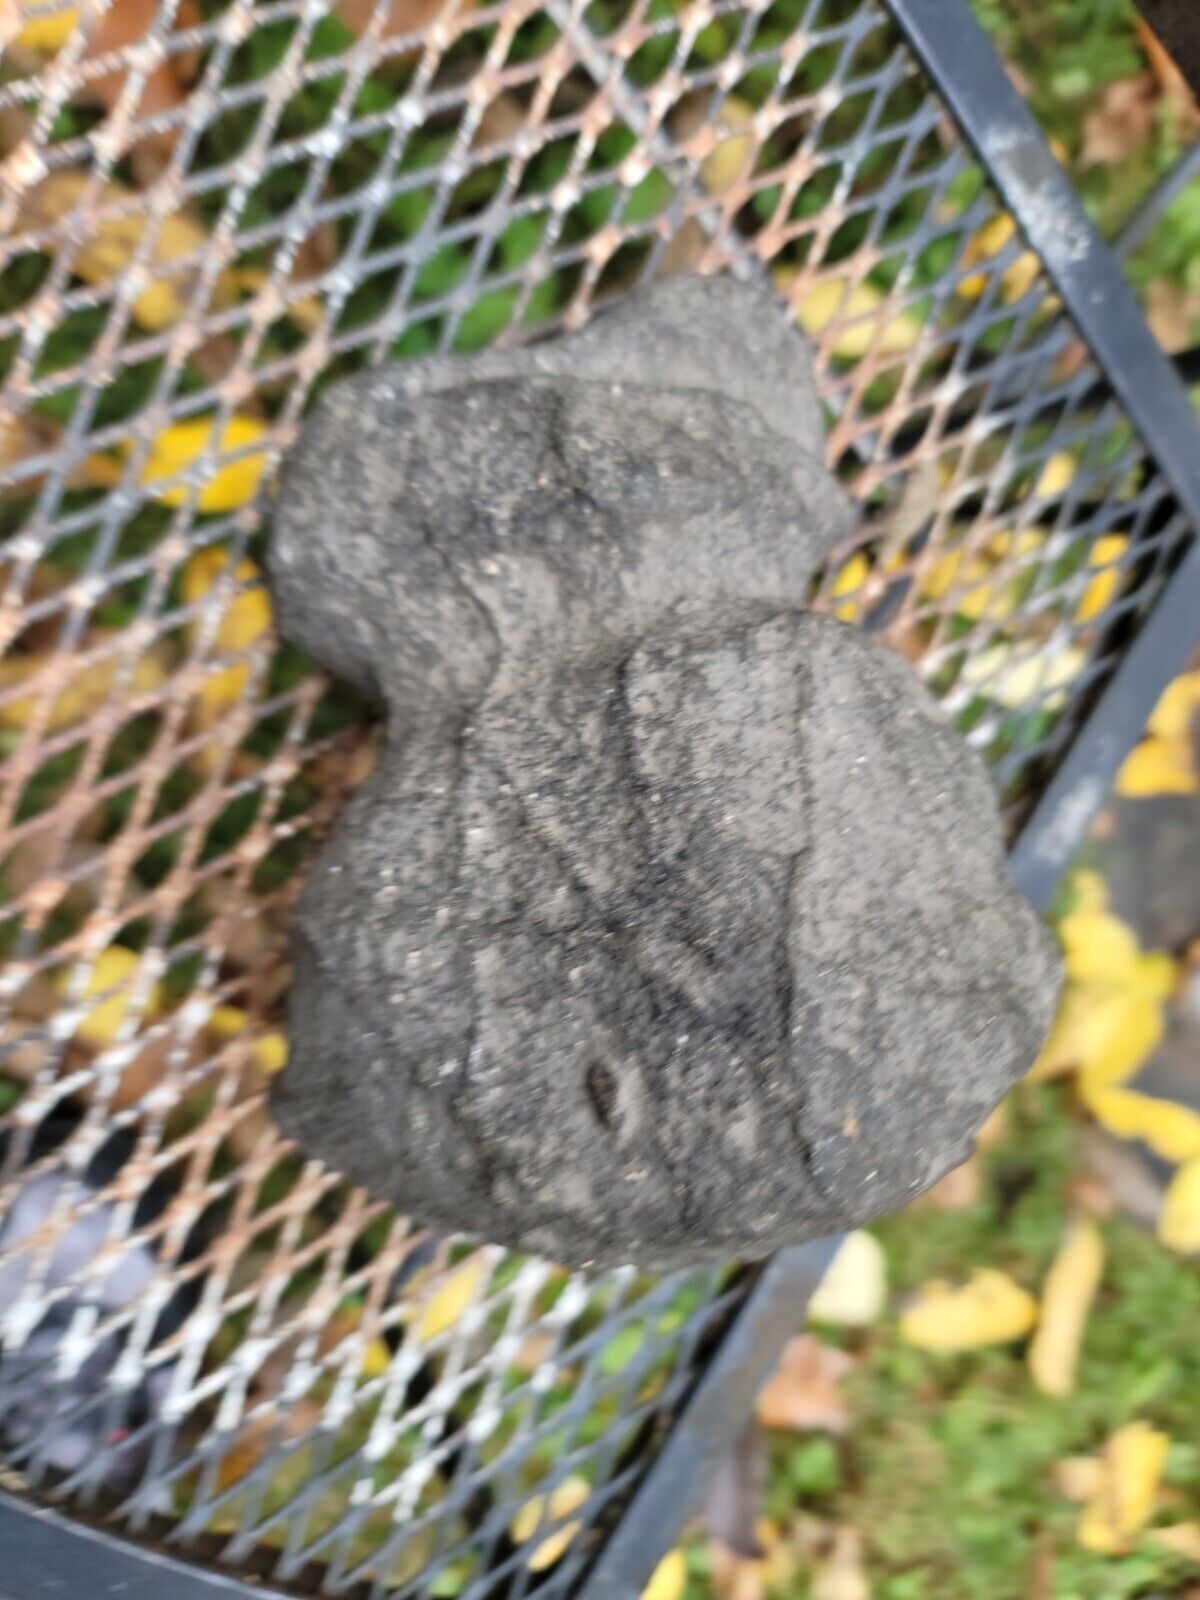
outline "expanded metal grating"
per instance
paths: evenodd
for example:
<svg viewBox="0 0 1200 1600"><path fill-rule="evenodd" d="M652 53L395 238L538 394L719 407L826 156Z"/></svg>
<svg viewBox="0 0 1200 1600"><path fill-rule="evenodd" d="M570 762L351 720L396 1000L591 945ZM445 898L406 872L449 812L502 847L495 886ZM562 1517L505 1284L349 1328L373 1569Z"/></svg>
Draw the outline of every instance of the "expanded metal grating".
<svg viewBox="0 0 1200 1600"><path fill-rule="evenodd" d="M1102 684L1157 599L1188 532L1169 489L885 8L862 0L510 0L491 6L398 0L123 0L13 16L0 89L0 339L3 524L0 691L0 929L5 1060L0 1076L0 1445L14 1485L199 1557L310 1592L447 1596L569 1594L610 1532L755 1273L731 1267L653 1278L628 1270L590 1276L429 1234L284 1143L264 1113L264 1085L284 1049L286 916L308 854L374 756L369 719L273 634L257 578L273 467L321 385L365 364L579 325L605 300L660 272L726 271L771 282L818 344L831 461L862 510L857 532L818 585L815 604L882 634L916 665L990 763L1014 831L1043 791Z"/></svg>

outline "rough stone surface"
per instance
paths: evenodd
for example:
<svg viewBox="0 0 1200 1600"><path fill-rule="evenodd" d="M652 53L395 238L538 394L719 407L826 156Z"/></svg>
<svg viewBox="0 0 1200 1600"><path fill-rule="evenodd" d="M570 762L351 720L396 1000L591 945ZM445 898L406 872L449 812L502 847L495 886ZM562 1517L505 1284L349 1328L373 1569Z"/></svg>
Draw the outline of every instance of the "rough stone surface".
<svg viewBox="0 0 1200 1600"><path fill-rule="evenodd" d="M673 1265L719 1255L751 1256L894 1209L966 1155L976 1125L1034 1057L1052 1014L1059 969L1049 940L1008 879L989 781L901 659L804 605L812 573L851 525L848 505L820 462L821 432L806 348L769 300L735 284L694 279L663 283L573 336L535 349L384 369L337 386L321 404L286 469L269 568L282 630L387 706L385 752L316 865L295 918L290 1062L273 1092L280 1125L318 1155L425 1221L579 1264Z"/></svg>

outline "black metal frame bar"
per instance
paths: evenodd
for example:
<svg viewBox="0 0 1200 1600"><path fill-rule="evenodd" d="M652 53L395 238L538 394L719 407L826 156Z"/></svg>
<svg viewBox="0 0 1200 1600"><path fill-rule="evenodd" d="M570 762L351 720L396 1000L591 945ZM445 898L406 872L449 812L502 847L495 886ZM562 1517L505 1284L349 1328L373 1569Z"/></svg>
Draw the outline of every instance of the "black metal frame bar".
<svg viewBox="0 0 1200 1600"><path fill-rule="evenodd" d="M1152 447L1158 465L1191 523L1200 529L1200 426L1183 384L1155 342L1111 249L1096 235L1069 181L963 0L885 0L889 10L1017 219L1132 422ZM629 1505L578 1589L577 1600L633 1600L697 1503L711 1470L740 1433L758 1390L793 1332L839 1240L815 1241L783 1252L768 1263L726 1332ZM1018 883L1034 905L1045 907L1063 870L1160 695L1200 637L1200 542L1173 573L1154 609L1093 704L1087 719L1018 839L1011 858ZM270 1592L227 1575L200 1569L0 1491L0 1600L28 1600L64 1591L134 1600L253 1600Z"/></svg>
<svg viewBox="0 0 1200 1600"><path fill-rule="evenodd" d="M222 1572L198 1568L0 1490L0 1600L263 1600L264 1592Z"/></svg>
<svg viewBox="0 0 1200 1600"><path fill-rule="evenodd" d="M887 0L889 8L966 138L970 141L1040 260L1134 427L1152 448L1156 462L1192 526L1200 529L1200 425L1186 389L1154 338L1113 253L1094 230L1071 183L1050 150L1034 118L1008 78L993 45L962 3L949 24L946 0ZM1017 883L1036 906L1045 906L1092 816L1103 802L1124 756L1139 737L1161 691L1182 666L1200 634L1200 546L1193 546L1100 695L1058 770L1023 829L1012 856Z"/></svg>

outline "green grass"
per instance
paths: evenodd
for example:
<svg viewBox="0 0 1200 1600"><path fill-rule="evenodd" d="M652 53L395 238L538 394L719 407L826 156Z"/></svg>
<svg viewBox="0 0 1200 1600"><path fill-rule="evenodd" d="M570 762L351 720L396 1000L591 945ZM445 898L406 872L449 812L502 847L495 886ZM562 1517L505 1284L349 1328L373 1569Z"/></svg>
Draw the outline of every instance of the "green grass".
<svg viewBox="0 0 1200 1600"><path fill-rule="evenodd" d="M804 1515L860 1529L873 1600L1025 1600L1037 1552L1053 1552L1055 1596L1068 1600L1123 1600L1152 1592L1179 1593L1187 1564L1144 1542L1124 1558L1102 1558L1082 1549L1074 1537L1080 1509L1062 1497L1052 1479L1053 1464L1067 1456L1094 1452L1112 1430L1137 1417L1167 1431L1173 1440L1164 1483L1185 1498L1169 1520L1196 1515L1200 1487L1200 1271L1163 1250L1151 1236L1119 1217L1103 1224L1108 1255L1102 1288L1089 1318L1075 1393L1062 1401L1042 1394L1032 1382L1019 1346L949 1357L926 1354L898 1341L895 1309L912 1290L932 1276L961 1281L977 1266L999 1266L1036 1292L1070 1215L1067 1191L1079 1129L1058 1089L1027 1087L1016 1096L1008 1132L988 1158L980 1203L964 1212L919 1205L876 1229L889 1261L890 1315L866 1335L847 1339L862 1362L845 1386L854 1410L849 1435L837 1445L819 1434L773 1434L765 1512L784 1530ZM706 1600L716 1592L703 1574L704 1552L697 1547L688 1600ZM772 1593L804 1600L809 1588L803 1576Z"/></svg>

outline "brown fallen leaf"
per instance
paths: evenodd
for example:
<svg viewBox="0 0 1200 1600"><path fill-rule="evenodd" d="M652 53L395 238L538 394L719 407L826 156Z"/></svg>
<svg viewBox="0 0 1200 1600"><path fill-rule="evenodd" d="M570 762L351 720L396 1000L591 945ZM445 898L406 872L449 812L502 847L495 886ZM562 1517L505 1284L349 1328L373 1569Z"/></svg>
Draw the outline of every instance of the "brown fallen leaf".
<svg viewBox="0 0 1200 1600"><path fill-rule="evenodd" d="M1144 295L1146 319L1159 344L1169 353L1175 353L1190 347L1193 342L1193 329L1200 320L1200 294L1167 278L1157 278L1147 285Z"/></svg>
<svg viewBox="0 0 1200 1600"><path fill-rule="evenodd" d="M149 34L159 10L159 0L115 0L95 21L83 58L85 62L117 52L128 53ZM165 54L144 79L136 106L129 109L134 125L169 111L183 101L189 84L199 70L200 54L194 51ZM138 135L129 155L137 182L145 187L159 175L179 139L181 128L171 128ZM129 76L129 66L124 63L111 71L89 79L80 89L78 98L113 112L122 98ZM190 27L201 15L193 0L182 0L175 15L175 27Z"/></svg>
<svg viewBox="0 0 1200 1600"><path fill-rule="evenodd" d="M0 467L7 469L53 450L61 437L61 429L52 421L32 412L17 414L9 412L0 417ZM31 486L31 479L24 479L25 493Z"/></svg>
<svg viewBox="0 0 1200 1600"><path fill-rule="evenodd" d="M143 1047L123 1071L109 1103L114 1112L137 1107L168 1073L175 1041L168 1036L152 1040ZM193 1058L198 1060L200 1052L193 1050Z"/></svg>
<svg viewBox="0 0 1200 1600"><path fill-rule="evenodd" d="M965 1162L950 1171L929 1190L924 1197L924 1202L938 1209L954 1211L970 1209L978 1202L982 1188L982 1171L978 1157L973 1155Z"/></svg>
<svg viewBox="0 0 1200 1600"><path fill-rule="evenodd" d="M1064 1193L1069 1209L1076 1213L1101 1220L1112 1216L1118 1207L1102 1182L1086 1173L1076 1173L1068 1179Z"/></svg>
<svg viewBox="0 0 1200 1600"><path fill-rule="evenodd" d="M253 1418L245 1424L221 1460L216 1476L216 1489L220 1492L237 1482L252 1470L268 1451L284 1440L295 1438L317 1426L321 1418L321 1407L309 1397L302 1396L288 1407L283 1415L264 1415Z"/></svg>
<svg viewBox="0 0 1200 1600"><path fill-rule="evenodd" d="M511 142L529 121L529 110L516 96L503 90L491 100L481 116L471 143L471 148L481 148L493 144L506 144Z"/></svg>
<svg viewBox="0 0 1200 1600"><path fill-rule="evenodd" d="M1087 168L1120 162L1146 143L1152 127L1160 97L1157 85L1151 73L1147 72L1109 83L1098 95L1093 108L1084 120L1079 166Z"/></svg>
<svg viewBox="0 0 1200 1600"><path fill-rule="evenodd" d="M870 1600L870 1590L862 1565L862 1541L858 1529L847 1525L836 1527L832 1551L818 1566L814 1575L811 1590L812 1600Z"/></svg>
<svg viewBox="0 0 1200 1600"><path fill-rule="evenodd" d="M993 1148L1007 1131L1010 1119L1009 1101L1005 1100L999 1103L988 1116L976 1136L976 1149L984 1153Z"/></svg>
<svg viewBox="0 0 1200 1600"><path fill-rule="evenodd" d="M56 974L44 971L34 973L20 988L11 1001L12 1016L31 1022L47 1022L60 1007L60 987Z"/></svg>
<svg viewBox="0 0 1200 1600"><path fill-rule="evenodd" d="M381 38L391 38L425 30L441 13L453 8L457 0L393 0L388 8L381 34ZM379 9L378 0L337 0L336 9L338 17L353 33L363 34Z"/></svg>
<svg viewBox="0 0 1200 1600"><path fill-rule="evenodd" d="M1093 1124L1084 1130L1080 1146L1089 1181L1116 1207L1144 1226L1153 1225L1157 1220L1161 1205L1163 1191L1146 1164L1132 1149ZM1077 1198L1087 1198L1076 1190Z"/></svg>
<svg viewBox="0 0 1200 1600"><path fill-rule="evenodd" d="M703 259L710 246L711 242L700 221L693 216L685 219L668 240L659 259L658 273L661 277L694 270Z"/></svg>
<svg viewBox="0 0 1200 1600"><path fill-rule="evenodd" d="M1065 1499L1081 1504L1091 1499L1099 1487L1103 1474L1103 1466L1099 1456L1073 1456L1060 1459L1052 1468L1052 1479L1057 1490Z"/></svg>
<svg viewBox="0 0 1200 1600"><path fill-rule="evenodd" d="M709 1565L712 1584L720 1600L765 1600L767 1589L766 1563L760 1559L747 1559L729 1550L717 1540L709 1540Z"/></svg>
<svg viewBox="0 0 1200 1600"><path fill-rule="evenodd" d="M756 1416L764 1427L823 1431L833 1434L843 1434L849 1425L849 1411L840 1387L841 1381L857 1364L852 1356L825 1343L812 1334L802 1334L790 1340L776 1370L759 1395Z"/></svg>
<svg viewBox="0 0 1200 1600"><path fill-rule="evenodd" d="M14 1016L0 1025L0 1074L8 1081L29 1084L39 1074L50 1067L53 1057L52 1047L47 1039L27 1037L29 1030L27 1024Z"/></svg>
<svg viewBox="0 0 1200 1600"><path fill-rule="evenodd" d="M555 1336L550 1330L542 1329L527 1336L513 1357L512 1364L515 1369L523 1373L532 1374L547 1362L553 1355L556 1343Z"/></svg>
<svg viewBox="0 0 1200 1600"><path fill-rule="evenodd" d="M1178 1555L1200 1566L1200 1521L1189 1521L1150 1530L1146 1536L1147 1541Z"/></svg>

